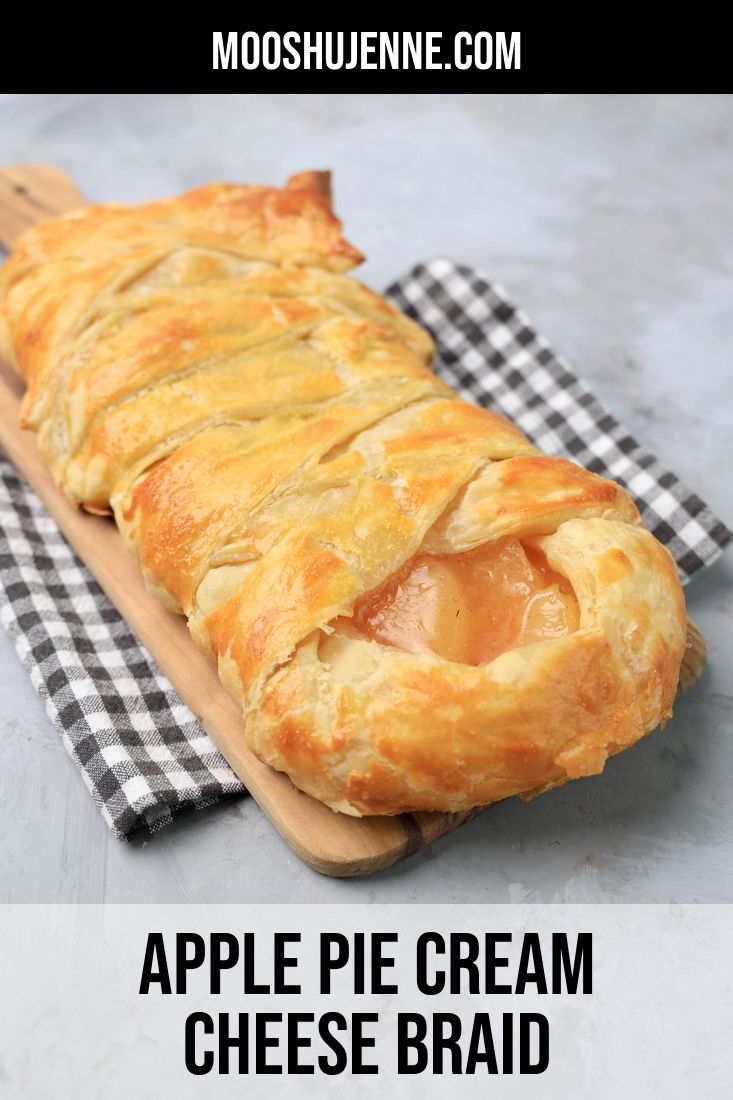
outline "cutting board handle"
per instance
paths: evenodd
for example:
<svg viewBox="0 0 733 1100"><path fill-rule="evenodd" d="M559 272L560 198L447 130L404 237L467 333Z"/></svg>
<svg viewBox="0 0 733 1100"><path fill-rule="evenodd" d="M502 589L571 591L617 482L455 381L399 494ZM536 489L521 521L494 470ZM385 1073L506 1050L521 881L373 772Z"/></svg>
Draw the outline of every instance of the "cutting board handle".
<svg viewBox="0 0 733 1100"><path fill-rule="evenodd" d="M13 248L19 236L42 218L68 212L86 204L86 200L67 173L55 165L39 163L17 165L0 168L0 245L9 250Z"/></svg>

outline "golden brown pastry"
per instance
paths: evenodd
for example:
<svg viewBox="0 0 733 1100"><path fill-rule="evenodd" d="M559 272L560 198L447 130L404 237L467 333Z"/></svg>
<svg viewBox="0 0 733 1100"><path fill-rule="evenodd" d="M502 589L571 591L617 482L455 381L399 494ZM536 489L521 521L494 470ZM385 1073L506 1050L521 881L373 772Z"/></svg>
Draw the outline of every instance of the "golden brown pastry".
<svg viewBox="0 0 733 1100"><path fill-rule="evenodd" d="M461 400L431 373L432 344L428 334L377 295L342 273L360 261L330 209L326 176L312 172L293 177L283 190L218 184L142 206L100 205L40 223L26 234L0 274L0 350L28 381L22 412L58 485L85 509L112 512L151 589L171 608L186 614L194 639L217 659L221 681L244 708L246 741L257 754L332 808L353 814L462 809L600 771L608 755L628 747L670 715L684 646L687 616L671 555L640 525L637 510L624 489L565 460L543 456L504 418Z"/></svg>

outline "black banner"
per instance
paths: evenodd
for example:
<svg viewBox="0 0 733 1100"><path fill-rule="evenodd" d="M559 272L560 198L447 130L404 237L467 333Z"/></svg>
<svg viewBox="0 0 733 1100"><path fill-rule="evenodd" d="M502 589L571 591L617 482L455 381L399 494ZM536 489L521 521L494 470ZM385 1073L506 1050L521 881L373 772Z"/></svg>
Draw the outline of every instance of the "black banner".
<svg viewBox="0 0 733 1100"><path fill-rule="evenodd" d="M79 31L72 25L8 30L4 43L2 74L6 91L80 90L82 86L99 91L128 91L131 81L150 90L170 91L175 85L201 91L432 92L540 91L551 86L562 92L724 91L730 79L725 49L725 37L704 26L683 25L671 18L655 26L638 27L634 19L615 12L613 17L595 16L592 22L539 18L521 28L487 22L482 29L465 29L465 25L437 31L327 31L278 29L268 25L255 29L217 31L185 26L141 30L134 19L121 28Z"/></svg>

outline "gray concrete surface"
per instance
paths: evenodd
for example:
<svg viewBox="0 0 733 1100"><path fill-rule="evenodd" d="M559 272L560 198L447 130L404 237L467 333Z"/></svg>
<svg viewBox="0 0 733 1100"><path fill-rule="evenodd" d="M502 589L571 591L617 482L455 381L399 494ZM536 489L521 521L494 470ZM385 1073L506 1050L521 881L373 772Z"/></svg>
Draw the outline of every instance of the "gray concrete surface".
<svg viewBox="0 0 733 1100"><path fill-rule="evenodd" d="M441 251L480 266L508 290L628 426L732 522L733 214L733 99L729 97L44 96L0 96L0 160L53 160L69 170L90 198L137 200L218 178L279 182L293 169L328 166L335 170L337 202L352 239L370 255L362 276L379 288L417 260ZM733 901L733 686L733 551L688 587L689 607L709 642L710 667L698 689L680 704L671 725L609 764L604 775L570 785L529 804L507 801L410 862L368 880L328 881L300 865L250 799L235 800L165 830L146 843L121 844L111 838L4 635L0 633L0 900L27 901Z"/></svg>

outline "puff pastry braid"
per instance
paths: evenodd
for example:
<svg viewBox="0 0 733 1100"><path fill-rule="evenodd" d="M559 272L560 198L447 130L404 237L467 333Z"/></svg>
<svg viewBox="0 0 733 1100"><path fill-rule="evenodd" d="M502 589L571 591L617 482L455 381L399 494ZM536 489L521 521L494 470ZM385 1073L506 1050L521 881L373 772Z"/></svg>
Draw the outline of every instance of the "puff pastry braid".
<svg viewBox="0 0 733 1100"><path fill-rule="evenodd" d="M28 381L22 413L56 482L70 498L91 511L112 512L153 593L188 618L192 635L217 660L222 683L242 704L247 742L258 755L329 806L351 814L463 809L600 771L608 755L626 748L670 715L685 642L685 607L675 568L667 551L640 525L637 510L625 490L564 460L543 456L504 418L462 401L431 373L431 338L387 302L342 273L360 261L330 209L327 176L304 172L281 189L213 184L167 200L137 206L101 205L40 223L26 234L0 274L0 350Z"/></svg>

